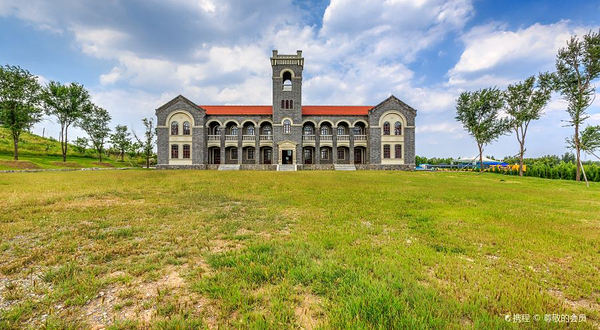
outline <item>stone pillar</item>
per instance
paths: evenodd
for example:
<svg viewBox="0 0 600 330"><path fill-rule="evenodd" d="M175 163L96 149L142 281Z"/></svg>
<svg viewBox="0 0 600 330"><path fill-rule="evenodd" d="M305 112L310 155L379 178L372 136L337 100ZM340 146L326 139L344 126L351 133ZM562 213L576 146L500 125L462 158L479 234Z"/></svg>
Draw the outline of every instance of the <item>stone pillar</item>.
<svg viewBox="0 0 600 330"><path fill-rule="evenodd" d="M320 129L319 127L315 127L315 147L314 164L320 164Z"/></svg>
<svg viewBox="0 0 600 330"><path fill-rule="evenodd" d="M272 159L271 163L274 164L279 164L279 152L277 143L273 139L272 148Z"/></svg>
<svg viewBox="0 0 600 330"><path fill-rule="evenodd" d="M337 144L337 125L336 127L332 127L332 153L331 157L332 161L332 164L336 164L338 163Z"/></svg>
<svg viewBox="0 0 600 330"><path fill-rule="evenodd" d="M255 160L255 164L260 164L260 138L259 140L260 134L257 135L255 135L255 150L254 154Z"/></svg>
<svg viewBox="0 0 600 330"><path fill-rule="evenodd" d="M242 141L243 133L243 127L238 127L238 164L243 164L243 139Z"/></svg>
<svg viewBox="0 0 600 330"><path fill-rule="evenodd" d="M353 165L354 163L354 132L353 128L349 128L349 163Z"/></svg>
<svg viewBox="0 0 600 330"><path fill-rule="evenodd" d="M220 164L224 164L226 163L225 158L225 127L221 127L220 136Z"/></svg>

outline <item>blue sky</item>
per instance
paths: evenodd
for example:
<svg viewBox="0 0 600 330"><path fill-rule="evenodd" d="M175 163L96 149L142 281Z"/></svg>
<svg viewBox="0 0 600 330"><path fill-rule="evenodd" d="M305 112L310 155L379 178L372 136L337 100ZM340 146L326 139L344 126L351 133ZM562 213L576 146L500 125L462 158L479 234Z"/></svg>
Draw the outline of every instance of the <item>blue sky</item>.
<svg viewBox="0 0 600 330"><path fill-rule="evenodd" d="M307 1L297 0L141 0L119 1L69 0L0 0L0 63L22 66L40 77L41 81L81 82L90 90L94 101L112 113L113 124L131 125L139 131L141 118L154 116L155 109L180 93L198 104L271 104L270 64L268 60L273 48L288 54L302 48L305 59L303 104L356 104L375 105L392 93L417 109L417 155L456 157L476 155L477 147L455 119L455 100L462 91L492 86L503 88L541 71L553 70L556 52L572 34L580 35L600 27L600 1L581 1L395 0L380 1L360 0ZM564 125L566 103L556 94L541 120L531 125L526 154L533 156L565 153L565 139L573 131ZM514 135L506 135L485 149L485 154L499 157L516 154L518 147ZM56 137L58 130L50 117L34 128ZM600 97L596 97L588 124L600 124ZM69 136L84 135L75 128Z"/></svg>

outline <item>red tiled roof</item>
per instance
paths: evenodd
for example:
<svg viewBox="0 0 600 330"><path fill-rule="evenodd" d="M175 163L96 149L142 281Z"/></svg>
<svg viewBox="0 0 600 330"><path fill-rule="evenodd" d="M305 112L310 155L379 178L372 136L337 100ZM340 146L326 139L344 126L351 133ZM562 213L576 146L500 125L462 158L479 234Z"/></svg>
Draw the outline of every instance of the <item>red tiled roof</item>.
<svg viewBox="0 0 600 330"><path fill-rule="evenodd" d="M302 114L305 115L367 115L369 110L372 109L372 106L302 106Z"/></svg>
<svg viewBox="0 0 600 330"><path fill-rule="evenodd" d="M256 105L202 105L200 107L206 110L206 114L211 115L272 115L272 106Z"/></svg>
<svg viewBox="0 0 600 330"><path fill-rule="evenodd" d="M199 107L204 109L208 115L272 115L272 106L264 105L203 105ZM372 106L329 106L331 105L324 106L319 105L315 106L302 106L302 115L367 115Z"/></svg>

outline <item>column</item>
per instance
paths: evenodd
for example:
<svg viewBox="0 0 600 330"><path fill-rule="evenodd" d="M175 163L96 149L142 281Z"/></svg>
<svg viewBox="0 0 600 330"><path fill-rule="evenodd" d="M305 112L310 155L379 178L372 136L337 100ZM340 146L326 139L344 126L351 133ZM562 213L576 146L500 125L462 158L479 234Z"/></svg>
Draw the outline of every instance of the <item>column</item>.
<svg viewBox="0 0 600 330"><path fill-rule="evenodd" d="M352 127L350 127L349 130L349 160L350 164L354 165L354 131Z"/></svg>
<svg viewBox="0 0 600 330"><path fill-rule="evenodd" d="M243 141L242 139L243 127L238 127L238 137L237 135L238 141L238 163L239 165L243 164Z"/></svg>
<svg viewBox="0 0 600 330"><path fill-rule="evenodd" d="M320 164L320 156L321 158L320 151L320 127L316 127L315 130L315 164Z"/></svg>
<svg viewBox="0 0 600 330"><path fill-rule="evenodd" d="M333 132L332 133L332 164L337 164L338 162L338 160L337 155L338 157L337 150L337 125L336 127L332 127Z"/></svg>
<svg viewBox="0 0 600 330"><path fill-rule="evenodd" d="M255 160L255 164L260 164L260 129L254 131L259 133L259 134L256 134L255 137L255 150L254 154Z"/></svg>
<svg viewBox="0 0 600 330"><path fill-rule="evenodd" d="M225 164L225 127L221 127L220 136L220 164Z"/></svg>

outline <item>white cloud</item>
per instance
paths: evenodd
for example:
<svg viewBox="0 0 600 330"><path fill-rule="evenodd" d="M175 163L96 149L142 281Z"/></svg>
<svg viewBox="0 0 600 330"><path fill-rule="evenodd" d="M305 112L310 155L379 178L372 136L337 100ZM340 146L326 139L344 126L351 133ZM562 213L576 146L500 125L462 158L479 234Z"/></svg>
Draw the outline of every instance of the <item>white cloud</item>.
<svg viewBox="0 0 600 330"><path fill-rule="evenodd" d="M473 78L472 73L488 73L492 70L500 67L515 68L517 72L526 67L532 70L544 71L553 69L555 57L559 48L564 47L571 35L576 34L580 35L588 31L588 27L574 27L567 21L563 20L554 24L545 25L537 23L530 26L513 31L508 30L506 26L497 22L475 27L461 37L466 47L458 62L449 72L450 84L457 84Z"/></svg>

